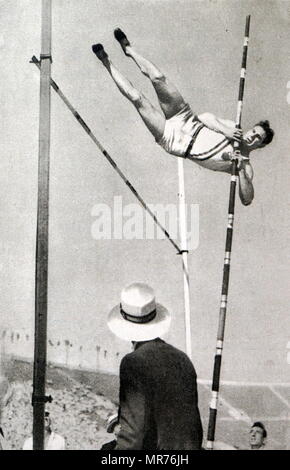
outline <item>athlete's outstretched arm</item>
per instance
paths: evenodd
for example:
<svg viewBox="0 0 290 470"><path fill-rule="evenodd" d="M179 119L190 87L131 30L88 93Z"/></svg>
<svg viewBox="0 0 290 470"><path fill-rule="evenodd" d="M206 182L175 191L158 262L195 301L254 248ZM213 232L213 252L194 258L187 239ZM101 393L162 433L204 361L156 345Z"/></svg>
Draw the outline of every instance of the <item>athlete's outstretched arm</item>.
<svg viewBox="0 0 290 470"><path fill-rule="evenodd" d="M247 162L248 163L242 163L242 165L239 171L239 193L240 199L243 205L250 205L254 197L254 189L252 181L253 179L253 170L251 165Z"/></svg>
<svg viewBox="0 0 290 470"><path fill-rule="evenodd" d="M242 129L236 129L234 122L216 117L214 114L207 112L199 115L198 114L198 118L205 126L214 131L222 134L226 137L231 140L236 140L234 141L240 142L242 137Z"/></svg>

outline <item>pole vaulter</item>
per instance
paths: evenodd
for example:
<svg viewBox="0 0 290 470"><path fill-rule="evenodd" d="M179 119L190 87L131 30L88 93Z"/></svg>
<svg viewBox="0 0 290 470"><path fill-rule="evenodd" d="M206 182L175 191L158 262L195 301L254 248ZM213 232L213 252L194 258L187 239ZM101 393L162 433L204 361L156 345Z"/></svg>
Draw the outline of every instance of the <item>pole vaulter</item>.
<svg viewBox="0 0 290 470"><path fill-rule="evenodd" d="M228 215L228 224L227 228L226 239L224 263L221 298L219 316L219 321L213 374L212 387L212 394L209 413L209 418L207 440L207 449L213 450L214 446L216 422L217 414L218 398L220 383L220 377L225 326L228 297L228 291L230 271L230 265L232 245L234 218L235 203L236 185L238 177L238 159L240 156L240 143L234 142L234 158L232 162ZM250 24L250 16L246 16L246 21L241 70L240 77L238 101L236 119L235 125L237 129L241 129L241 124L246 70Z"/></svg>
<svg viewBox="0 0 290 470"><path fill-rule="evenodd" d="M37 220L36 259L35 288L35 331L34 354L33 389L32 401L33 409L33 450L44 450L44 424L45 402L51 401L51 397L45 397L46 363L47 333L47 290L48 268L48 235L49 213L49 172L50 140L50 112L51 92L50 85L51 63L51 0L42 0L42 20L41 43L40 70L40 105L39 128L39 152L38 175L38 197Z"/></svg>
<svg viewBox="0 0 290 470"><path fill-rule="evenodd" d="M192 161L205 168L216 171L231 173L232 161L234 147L233 143L241 143L242 164L240 159L238 166L239 172L239 194L243 204L248 205L253 201L254 191L252 182L253 176L253 171L249 161L249 155L252 151L262 147L271 142L273 134L268 121L261 121L243 134L241 129L236 127L234 122L225 119L221 119L208 112L197 115L193 111L178 89L158 67L145 57L133 46L125 33L118 27L114 32L114 37L119 43L126 57L133 60L143 75L150 80L158 99L158 108L140 91L121 72L115 65L101 43L97 43L92 46L92 51L103 65L121 93L135 108L146 127L160 146L169 154ZM186 334L186 344L187 354L191 357L190 310L189 297L189 281L187 259L185 206L183 172L183 162L178 163L179 172L179 223L183 269Z"/></svg>

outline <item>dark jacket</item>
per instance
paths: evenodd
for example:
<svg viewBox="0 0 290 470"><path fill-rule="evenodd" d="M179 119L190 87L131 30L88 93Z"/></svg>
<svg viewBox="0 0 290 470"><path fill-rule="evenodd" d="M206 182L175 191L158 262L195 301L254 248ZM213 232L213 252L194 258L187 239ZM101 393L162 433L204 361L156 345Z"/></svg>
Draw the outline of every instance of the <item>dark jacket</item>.
<svg viewBox="0 0 290 470"><path fill-rule="evenodd" d="M125 356L121 362L120 369L120 407L119 411L121 430L117 438L116 450L181 450L200 449L202 441L202 428L198 406L198 399L195 369L186 354L158 338L151 341L138 343L135 351Z"/></svg>
<svg viewBox="0 0 290 470"><path fill-rule="evenodd" d="M108 451L115 450L116 444L117 441L115 440L111 440L113 441L110 441L102 445L103 446L99 449L103 451Z"/></svg>

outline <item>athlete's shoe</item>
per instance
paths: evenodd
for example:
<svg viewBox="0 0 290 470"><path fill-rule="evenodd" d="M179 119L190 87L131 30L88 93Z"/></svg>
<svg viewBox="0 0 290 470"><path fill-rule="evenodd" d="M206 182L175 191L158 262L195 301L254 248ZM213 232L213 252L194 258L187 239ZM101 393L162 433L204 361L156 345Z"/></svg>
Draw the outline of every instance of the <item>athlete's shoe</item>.
<svg viewBox="0 0 290 470"><path fill-rule="evenodd" d="M96 55L99 60L104 61L106 59L108 59L108 56L104 49L102 44L95 44L92 46L92 50L95 55Z"/></svg>
<svg viewBox="0 0 290 470"><path fill-rule="evenodd" d="M123 31L119 28L118 28L114 30L114 35L115 39L119 42L122 48L125 55L129 55L126 52L126 47L131 45L127 37Z"/></svg>

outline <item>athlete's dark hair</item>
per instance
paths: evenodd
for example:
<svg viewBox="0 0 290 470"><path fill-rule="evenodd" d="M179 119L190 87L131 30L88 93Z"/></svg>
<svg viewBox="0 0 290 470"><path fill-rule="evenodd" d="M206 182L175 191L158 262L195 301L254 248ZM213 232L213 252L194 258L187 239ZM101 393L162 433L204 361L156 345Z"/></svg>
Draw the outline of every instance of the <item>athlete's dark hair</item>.
<svg viewBox="0 0 290 470"><path fill-rule="evenodd" d="M260 146L261 147L263 147L271 142L274 136L274 132L272 128L271 129L270 124L268 120L264 120L266 121L261 121L255 124L255 126L259 126L263 128L266 134L266 135Z"/></svg>
<svg viewBox="0 0 290 470"><path fill-rule="evenodd" d="M267 432L265 427L263 423L261 422L255 422L254 424L253 422L252 428L254 427L258 427L262 429L263 431L263 438L266 438L267 436Z"/></svg>

